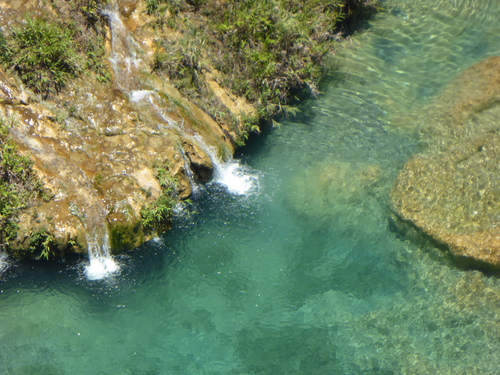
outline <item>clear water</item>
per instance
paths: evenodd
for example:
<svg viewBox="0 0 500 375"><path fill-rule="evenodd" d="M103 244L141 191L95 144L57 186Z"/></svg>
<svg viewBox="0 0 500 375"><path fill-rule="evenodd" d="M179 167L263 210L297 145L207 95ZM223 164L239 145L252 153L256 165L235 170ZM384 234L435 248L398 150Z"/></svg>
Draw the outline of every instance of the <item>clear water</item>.
<svg viewBox="0 0 500 375"><path fill-rule="evenodd" d="M406 160L421 149L417 126L419 113L459 71L486 57L500 54L500 2L493 0L397 0L385 3L386 12L373 19L370 28L356 36L335 62L340 73L328 78L322 98L304 103L298 117L282 121L283 125L249 146L240 157L259 177L259 191L251 194L230 194L224 186L213 184L195 202L198 214L180 220L178 226L161 238L117 259L121 273L104 281L90 281L84 277L84 264L13 263L2 273L0 288L0 374L431 374L500 374L500 278L456 268L441 251L428 244L411 242L391 230L387 202L393 180Z"/></svg>

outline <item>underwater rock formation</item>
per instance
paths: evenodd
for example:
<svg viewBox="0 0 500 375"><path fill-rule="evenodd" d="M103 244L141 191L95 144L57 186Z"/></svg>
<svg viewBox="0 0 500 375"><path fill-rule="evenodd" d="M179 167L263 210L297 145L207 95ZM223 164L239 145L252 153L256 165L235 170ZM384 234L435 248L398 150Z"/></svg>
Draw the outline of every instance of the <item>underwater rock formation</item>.
<svg viewBox="0 0 500 375"><path fill-rule="evenodd" d="M500 58L494 57L475 65L468 69L446 88L434 106L423 130L423 137L431 147L408 161L399 175L392 192L392 206L399 218L410 223L447 247L459 260L468 264L500 268L500 105Z"/></svg>
<svg viewBox="0 0 500 375"><path fill-rule="evenodd" d="M378 205L376 197L376 189L384 175L380 166L372 164L359 164L333 160L323 162L306 170L304 174L293 180L290 186L289 201L292 207L297 214L318 222L335 218L339 220L360 221L360 225L367 215L362 212L373 211L376 216L373 205Z"/></svg>

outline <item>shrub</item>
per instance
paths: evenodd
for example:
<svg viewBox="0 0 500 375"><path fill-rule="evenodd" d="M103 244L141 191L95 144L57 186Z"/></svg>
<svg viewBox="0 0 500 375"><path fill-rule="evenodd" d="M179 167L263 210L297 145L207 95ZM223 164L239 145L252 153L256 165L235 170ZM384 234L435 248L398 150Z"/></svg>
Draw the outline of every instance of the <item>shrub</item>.
<svg viewBox="0 0 500 375"><path fill-rule="evenodd" d="M177 202L176 195L178 181L170 175L169 171L163 167L157 169L157 177L162 188L162 194L156 201L145 206L141 211L142 223L145 228L151 230L160 230L171 221L173 213L173 208Z"/></svg>
<svg viewBox="0 0 500 375"><path fill-rule="evenodd" d="M26 27L13 30L12 65L24 83L36 92L42 94L46 99L50 94L59 92L65 85L71 77L75 77L80 69L76 59L76 44L72 38L73 34L70 28L64 28L39 18L33 19L28 17Z"/></svg>
<svg viewBox="0 0 500 375"><path fill-rule="evenodd" d="M152 6L148 12L161 15L167 8L171 15L165 24L180 31L180 37L164 40L153 63L153 70L164 71L184 94L195 87L199 97L194 99L201 108L209 107L203 102L210 97L204 90L201 75L212 67L218 69L217 78L220 85L245 98L257 107L260 119L270 119L278 115L288 115L297 112L289 106L296 100L297 93L305 89L315 95L319 93L317 86L322 72L322 63L326 55L334 50L343 21L361 12L375 9L376 0L271 0L261 1L251 0L229 1L207 0L147 0Z"/></svg>

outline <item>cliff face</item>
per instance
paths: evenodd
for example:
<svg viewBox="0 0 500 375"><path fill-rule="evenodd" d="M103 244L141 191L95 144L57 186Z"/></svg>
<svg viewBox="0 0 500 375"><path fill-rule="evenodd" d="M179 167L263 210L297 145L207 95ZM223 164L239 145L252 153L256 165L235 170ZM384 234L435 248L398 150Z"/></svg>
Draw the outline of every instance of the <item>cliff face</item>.
<svg viewBox="0 0 500 375"><path fill-rule="evenodd" d="M0 113L3 120L2 171L7 168L5 145L12 141L16 153L31 157L38 180L35 188L22 185L12 197L17 203L17 210L2 210L1 247L19 256L52 258L63 257L69 252L88 252L117 251L137 246L157 232L168 228L174 206L191 195L191 184L195 181L207 182L211 177L214 156L223 159L230 157L252 128L258 131L258 120L287 108L287 89L309 87L318 74L306 76L304 69L313 65L297 65L302 75L294 75L295 84L281 82L280 76L275 74L272 82L264 76L249 82L246 90L236 90L230 79L238 69L229 64L238 64L240 71L251 72L240 56L233 55L234 61L225 61L224 74L215 66L214 51L234 30L217 30L207 21L209 4L185 2L126 0L54 0L42 3L36 0L0 2L1 18L0 58L4 67L0 72ZM326 52L309 52L305 43L298 49L297 55L318 57ZM206 34L200 39L188 33L205 25L213 40ZM255 10L260 23L272 18L260 10ZM276 57L267 53L260 57L270 64ZM261 92L273 88L279 100ZM285 50L282 66L291 65ZM249 53L245 46L237 46L242 55ZM30 195L22 194L23 189L38 192ZM227 25L234 27L237 21L229 19ZM333 29L323 39L333 39ZM217 2L218 7L230 6L225 2Z"/></svg>

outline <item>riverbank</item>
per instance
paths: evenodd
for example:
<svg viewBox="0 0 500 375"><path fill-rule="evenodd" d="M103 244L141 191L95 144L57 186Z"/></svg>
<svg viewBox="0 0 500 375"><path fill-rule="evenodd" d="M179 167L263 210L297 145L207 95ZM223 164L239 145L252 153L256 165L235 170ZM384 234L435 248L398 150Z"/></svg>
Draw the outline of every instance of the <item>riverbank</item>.
<svg viewBox="0 0 500 375"><path fill-rule="evenodd" d="M308 8L298 1L276 1L260 3L157 1L107 1L85 0L74 2L55 0L41 8L36 0L2 4L0 55L3 65L1 80L1 114L8 127L3 140L2 167L6 171L6 145L14 144L19 155L31 158L38 181L12 188L4 177L11 209L2 211L2 249L19 257L54 259L66 257L70 253L82 253L96 259L137 246L169 227L174 207L191 195L193 183L210 181L215 161L228 159L251 131L259 131L262 123L283 115L295 113L293 95L305 89L316 96L322 61L335 47L347 22L375 7L374 3L362 1L308 2ZM35 186L44 193L23 199Z"/></svg>

